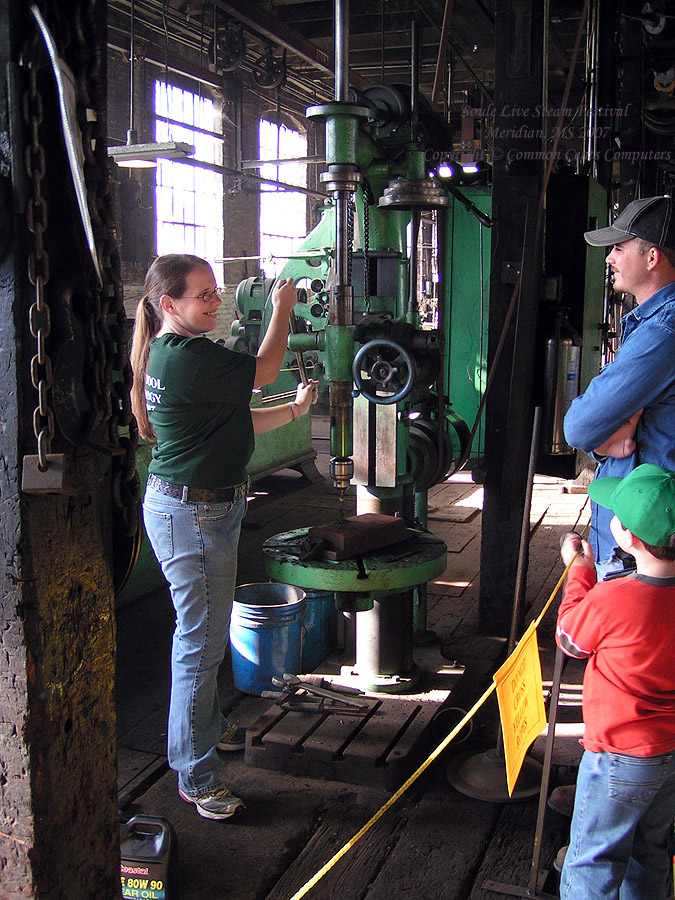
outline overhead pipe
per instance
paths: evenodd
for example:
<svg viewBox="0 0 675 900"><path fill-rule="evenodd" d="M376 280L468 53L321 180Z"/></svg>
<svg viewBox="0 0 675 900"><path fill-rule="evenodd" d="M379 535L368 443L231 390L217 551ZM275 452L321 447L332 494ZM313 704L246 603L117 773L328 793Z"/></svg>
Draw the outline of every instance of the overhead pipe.
<svg viewBox="0 0 675 900"><path fill-rule="evenodd" d="M413 17L411 24L411 87L410 104L411 126L411 143L414 149L417 145L419 134L419 33L417 17ZM410 323L414 323L417 311L417 296L418 262L417 246L420 224L420 210L413 205L411 212L411 244L409 278L409 290L407 314L407 318Z"/></svg>
<svg viewBox="0 0 675 900"><path fill-rule="evenodd" d="M353 476L352 391L351 365L353 356L353 288L351 282L351 249L350 200L360 178L356 165L356 151L358 120L355 110L349 100L349 0L335 0L334 9L335 33L335 74L334 79L335 103L307 111L326 119L326 152L328 171L321 176L335 203L335 278L330 291L328 325L325 330L328 348L327 361L329 367L330 441L331 457L329 468L333 485L339 490L342 501Z"/></svg>
<svg viewBox="0 0 675 900"><path fill-rule="evenodd" d="M349 96L349 0L336 0L335 7L335 101L340 102L348 102Z"/></svg>
<svg viewBox="0 0 675 900"><path fill-rule="evenodd" d="M588 68L587 79L590 85L589 94L589 100L586 117L585 149L585 162L591 162L591 176L597 178L597 157L596 150L597 128L598 86L597 72L599 51L598 42L600 19L600 13L599 4L596 0L588 6L587 49L586 57L588 61Z"/></svg>

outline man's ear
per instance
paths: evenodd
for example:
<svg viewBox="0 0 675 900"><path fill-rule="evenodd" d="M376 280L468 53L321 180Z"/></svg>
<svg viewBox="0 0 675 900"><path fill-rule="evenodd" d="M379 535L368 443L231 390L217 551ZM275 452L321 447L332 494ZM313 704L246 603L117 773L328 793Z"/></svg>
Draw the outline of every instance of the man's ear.
<svg viewBox="0 0 675 900"><path fill-rule="evenodd" d="M661 251L655 246L651 246L647 253L647 268L652 269L656 267L659 263L663 257Z"/></svg>

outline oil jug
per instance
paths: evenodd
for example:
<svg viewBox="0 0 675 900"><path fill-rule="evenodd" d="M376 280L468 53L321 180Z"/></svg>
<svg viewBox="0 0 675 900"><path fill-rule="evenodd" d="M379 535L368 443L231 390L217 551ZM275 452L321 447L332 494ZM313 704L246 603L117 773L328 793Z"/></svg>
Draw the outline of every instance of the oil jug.
<svg viewBox="0 0 675 900"><path fill-rule="evenodd" d="M121 825L120 840L122 897L126 900L178 900L177 879L177 844L174 829L168 821L160 817L138 815Z"/></svg>

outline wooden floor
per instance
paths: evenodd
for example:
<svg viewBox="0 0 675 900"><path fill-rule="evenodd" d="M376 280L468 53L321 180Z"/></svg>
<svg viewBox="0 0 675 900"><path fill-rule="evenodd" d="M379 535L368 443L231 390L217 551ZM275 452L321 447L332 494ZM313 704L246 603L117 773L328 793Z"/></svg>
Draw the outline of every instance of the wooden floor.
<svg viewBox="0 0 675 900"><path fill-rule="evenodd" d="M180 900L289 900L390 800L392 788L329 780L248 766L242 753L223 754L229 786L248 805L245 815L226 823L205 820L177 795L175 774L167 768L165 753L170 644L174 615L166 592L161 591L118 609L118 728L120 805L125 815L156 815L170 820L178 836ZM488 889L488 882L526 890L530 879L538 805L537 797L521 802L492 802L467 796L451 786L447 775L456 769L458 754L470 754L489 779L497 734L496 704L492 697L472 718L471 724L306 894L312 900L479 900L512 896L513 892ZM465 472L429 492L429 528L448 544L447 571L429 586L427 623L435 642L415 649L415 661L429 673L423 684L429 699L444 700L430 726L431 747L438 744L484 691L504 656L505 641L477 633L482 491ZM338 500L326 481L314 482L287 470L257 482L241 539L238 583L265 581L261 546L266 537L291 529L335 520ZM564 493L561 480L537 476L532 501L530 555L526 591L527 622L536 617L549 598L563 570L558 551L560 534L587 523L590 511L585 493ZM574 778L579 756L581 668L571 663L565 668L554 748L551 787ZM270 701L241 694L233 687L229 659L221 669L220 684L222 705L232 720L251 727L270 706ZM555 812L547 812L541 837L541 890L556 896L557 875L548 872L558 847L566 842L569 822ZM555 599L538 632L545 686L550 680L554 653L552 629L557 603ZM327 447L320 427L316 439L318 471L325 471ZM543 760L545 738L539 737L530 752L532 760ZM339 654L327 662L327 671L341 662Z"/></svg>

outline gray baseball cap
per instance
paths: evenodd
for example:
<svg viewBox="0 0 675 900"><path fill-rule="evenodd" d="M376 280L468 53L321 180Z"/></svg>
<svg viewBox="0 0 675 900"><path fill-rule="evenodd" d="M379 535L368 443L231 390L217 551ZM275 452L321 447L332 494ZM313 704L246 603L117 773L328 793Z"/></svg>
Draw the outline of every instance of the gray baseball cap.
<svg viewBox="0 0 675 900"><path fill-rule="evenodd" d="M658 246L675 249L675 217L673 213L673 199L668 195L638 199L628 204L611 226L586 232L584 236L586 241L593 246L607 246L620 243L638 237Z"/></svg>

